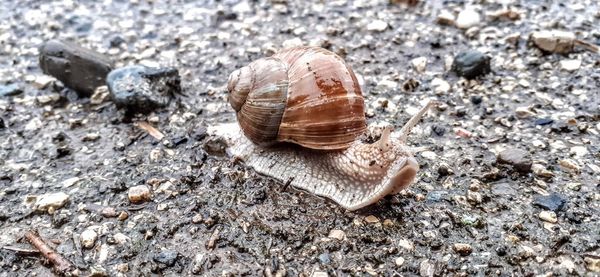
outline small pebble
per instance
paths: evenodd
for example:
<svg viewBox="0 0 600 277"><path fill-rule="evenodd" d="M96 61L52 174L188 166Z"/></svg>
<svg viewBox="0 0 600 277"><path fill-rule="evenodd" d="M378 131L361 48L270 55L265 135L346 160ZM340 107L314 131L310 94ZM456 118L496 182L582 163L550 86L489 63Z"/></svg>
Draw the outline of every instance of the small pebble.
<svg viewBox="0 0 600 277"><path fill-rule="evenodd" d="M546 169L546 167L540 164L534 163L531 168L533 173L538 176L546 178L550 178L554 177L554 173Z"/></svg>
<svg viewBox="0 0 600 277"><path fill-rule="evenodd" d="M98 236L96 232L90 229L88 229L81 233L80 238L81 242L83 247L88 249L93 247L96 241L97 237Z"/></svg>
<svg viewBox="0 0 600 277"><path fill-rule="evenodd" d="M424 259L420 264L419 272L421 277L430 277L434 276L435 270L435 265L428 260L430 259Z"/></svg>
<svg viewBox="0 0 600 277"><path fill-rule="evenodd" d="M417 72L422 73L425 71L427 64L427 58L425 57L419 57L412 60L411 59L411 63L413 67Z"/></svg>
<svg viewBox="0 0 600 277"><path fill-rule="evenodd" d="M56 80L54 77L45 75L40 75L42 76L37 76L33 82L33 86L38 89L44 89L48 87L52 82Z"/></svg>
<svg viewBox="0 0 600 277"><path fill-rule="evenodd" d="M129 267L127 263L120 263L116 265L116 270L121 273L125 273L129 271Z"/></svg>
<svg viewBox="0 0 600 277"><path fill-rule="evenodd" d="M405 249L410 251L414 250L414 246L413 242L410 241L406 239L402 239L398 242L398 246L399 246Z"/></svg>
<svg viewBox="0 0 600 277"><path fill-rule="evenodd" d="M473 135L473 133L463 128L457 127L458 128L454 128L454 132L458 137L467 138L471 138Z"/></svg>
<svg viewBox="0 0 600 277"><path fill-rule="evenodd" d="M325 265L330 264L331 260L330 259L330 255L328 253L324 253L319 255L319 260L321 264Z"/></svg>
<svg viewBox="0 0 600 277"><path fill-rule="evenodd" d="M123 221L127 219L128 217L128 213L125 211L121 211L118 216L118 220L121 221Z"/></svg>
<svg viewBox="0 0 600 277"><path fill-rule="evenodd" d="M96 141L100 138L100 134L95 132L91 132L93 133L89 133L85 134L83 138L82 139L83 142L91 142Z"/></svg>
<svg viewBox="0 0 600 277"><path fill-rule="evenodd" d="M39 197L35 204L35 209L39 211L46 211L52 214L55 210L63 207L67 203L69 199L69 195L63 192L53 193L45 194Z"/></svg>
<svg viewBox="0 0 600 277"><path fill-rule="evenodd" d="M517 109L516 107L515 114L517 118L524 119L529 118L535 116L535 113L531 111L528 107L518 107Z"/></svg>
<svg viewBox="0 0 600 277"><path fill-rule="evenodd" d="M458 15L456 19L455 26L461 29L467 29L478 25L481 21L481 19L480 14L472 9L467 8L467 9L461 11Z"/></svg>
<svg viewBox="0 0 600 277"><path fill-rule="evenodd" d="M511 165L517 171L523 173L527 173L531 171L532 164L532 160L529 153L525 151L519 149L513 148L509 148L499 153L497 158L497 162Z"/></svg>
<svg viewBox="0 0 600 277"><path fill-rule="evenodd" d="M92 95L97 87L104 85L108 73L112 70L113 64L109 58L95 51L84 48L74 43L56 40L50 40L41 46L39 53L39 61L41 69L44 73L55 77L62 82L66 86L78 92L82 96L88 96Z"/></svg>
<svg viewBox="0 0 600 277"><path fill-rule="evenodd" d="M433 125L432 127L432 131L438 136L443 136L445 134L446 130L444 127L437 125Z"/></svg>
<svg viewBox="0 0 600 277"><path fill-rule="evenodd" d="M377 217L373 215L366 216L364 220L368 223L372 224L374 223L378 223L380 221Z"/></svg>
<svg viewBox="0 0 600 277"><path fill-rule="evenodd" d="M586 269L593 272L600 272L600 258L598 257L585 256L584 259Z"/></svg>
<svg viewBox="0 0 600 277"><path fill-rule="evenodd" d="M90 103L94 105L98 105L103 103L107 100L109 99L110 93L107 86L98 86L100 87L96 88L90 99Z"/></svg>
<svg viewBox="0 0 600 277"><path fill-rule="evenodd" d="M395 262L396 266L400 267L401 266L404 264L405 260L403 257L399 257L395 259Z"/></svg>
<svg viewBox="0 0 600 277"><path fill-rule="evenodd" d="M165 265L169 267L173 266L177 260L178 256L178 252L176 251L168 250L164 250L154 256L153 259L154 261Z"/></svg>
<svg viewBox="0 0 600 277"><path fill-rule="evenodd" d="M137 65L133 65L113 70L108 75L106 82L114 103L119 107L123 108L132 113L146 113L158 108L167 106L174 94L181 93L180 78L177 68L151 68Z"/></svg>
<svg viewBox="0 0 600 277"><path fill-rule="evenodd" d="M419 154L426 159L432 160L436 160L438 156L437 155L435 152L431 151L424 151Z"/></svg>
<svg viewBox="0 0 600 277"><path fill-rule="evenodd" d="M467 256L471 254L472 253L472 249L471 245L464 243L455 243L453 246L453 250L462 256Z"/></svg>
<svg viewBox="0 0 600 277"><path fill-rule="evenodd" d="M482 103L483 99L483 97L479 95L472 95L470 98L471 103L475 105L478 105Z"/></svg>
<svg viewBox="0 0 600 277"><path fill-rule="evenodd" d="M568 172L575 173L580 173L581 169L577 162L571 159L564 159L559 161L559 165L560 165L562 169Z"/></svg>
<svg viewBox="0 0 600 277"><path fill-rule="evenodd" d="M9 96L13 96L21 94L23 91L19 86L18 84L9 84L7 85L0 85L0 97Z"/></svg>
<svg viewBox="0 0 600 277"><path fill-rule="evenodd" d="M589 152L585 146L574 146L570 149L569 153L574 155L576 157L582 157L588 154Z"/></svg>
<svg viewBox="0 0 600 277"><path fill-rule="evenodd" d="M535 196L533 201L533 205L536 206L540 207L544 209L556 212L560 210L565 206L566 200L563 196L557 193L552 193L549 195L539 195Z"/></svg>
<svg viewBox="0 0 600 277"><path fill-rule="evenodd" d="M562 70L568 71L571 72L576 71L581 67L582 61L580 60L561 60L560 62L560 66Z"/></svg>
<svg viewBox="0 0 600 277"><path fill-rule="evenodd" d="M468 192L467 190L467 199L470 203L474 204L478 204L482 203L483 199L481 193L469 190Z"/></svg>
<svg viewBox="0 0 600 277"><path fill-rule="evenodd" d="M440 162L438 167L437 171L440 176L446 176L454 173L448 164L444 162Z"/></svg>
<svg viewBox="0 0 600 277"><path fill-rule="evenodd" d="M520 248L519 252L518 252L521 257L525 258L529 258L534 256L535 254L535 250L529 246L521 245Z"/></svg>
<svg viewBox="0 0 600 277"><path fill-rule="evenodd" d="M330 238L334 238L338 240L343 240L346 236L345 237L345 232L341 230L337 229L332 229L334 230L331 230L328 236Z"/></svg>
<svg viewBox="0 0 600 277"><path fill-rule="evenodd" d="M541 211L538 216L542 220L551 223L557 223L557 216L554 212L550 211Z"/></svg>
<svg viewBox="0 0 600 277"><path fill-rule="evenodd" d="M431 82L431 86L436 94L445 94L449 92L451 88L450 84L446 81L442 79L438 78L434 78Z"/></svg>
<svg viewBox="0 0 600 277"><path fill-rule="evenodd" d="M541 119L536 119L535 122L536 125L540 125L542 126L546 125L551 124L555 121L550 118L539 118Z"/></svg>
<svg viewBox="0 0 600 277"><path fill-rule="evenodd" d="M571 183L567 183L566 186L568 188L571 190L575 191L579 191L581 188L582 184L577 182L569 182Z"/></svg>
<svg viewBox="0 0 600 277"><path fill-rule="evenodd" d="M491 58L476 50L471 50L463 52L456 55L452 64L452 71L456 73L459 76L464 77L467 79L473 79L479 76L487 74L491 72L490 60Z"/></svg>
<svg viewBox="0 0 600 277"><path fill-rule="evenodd" d="M199 214L194 215L192 218L192 223L197 224L201 223L202 221L203 223L203 217L202 215L198 213Z"/></svg>
<svg viewBox="0 0 600 277"><path fill-rule="evenodd" d="M534 32L531 34L531 38L535 45L542 50L553 53L560 53L565 54L569 53L573 51L574 42L575 38L575 33L555 30L553 31L546 31Z"/></svg>
<svg viewBox="0 0 600 277"><path fill-rule="evenodd" d="M436 23L442 25L446 25L450 26L455 25L455 16L450 12L446 10L442 10L436 19Z"/></svg>
<svg viewBox="0 0 600 277"><path fill-rule="evenodd" d="M289 39L282 42L282 48L289 48L298 46L302 46L304 45L303 40L298 37L294 37L296 38Z"/></svg>
<svg viewBox="0 0 600 277"><path fill-rule="evenodd" d="M367 30L370 31L375 31L380 32L384 31L388 28L388 24L384 21L380 20L374 20L367 25Z"/></svg>
<svg viewBox="0 0 600 277"><path fill-rule="evenodd" d="M145 202L150 200L151 199L149 186L144 185L140 185L129 188L128 195L129 201L136 204Z"/></svg>

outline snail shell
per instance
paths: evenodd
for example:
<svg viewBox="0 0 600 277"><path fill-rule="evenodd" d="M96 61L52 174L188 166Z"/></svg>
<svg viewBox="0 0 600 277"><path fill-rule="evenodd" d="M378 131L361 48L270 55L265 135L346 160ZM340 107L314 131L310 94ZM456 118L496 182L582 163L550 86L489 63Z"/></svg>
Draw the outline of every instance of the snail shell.
<svg viewBox="0 0 600 277"><path fill-rule="evenodd" d="M317 195L327 197L349 210L355 210L376 202L384 196L397 193L411 184L415 179L419 166L412 154L413 150L404 143L411 130L435 102L431 101L409 120L401 130L384 129L380 139L374 143L367 143L357 138L366 131L366 122L364 114L364 101L356 78L352 70L340 57L329 51L316 47L298 47L284 50L270 57L257 60L233 72L228 79L229 101L236 112L238 123L222 124L209 127L209 133L226 139L228 154L243 161L257 172ZM279 144L275 142L291 142L302 146Z"/></svg>
<svg viewBox="0 0 600 277"><path fill-rule="evenodd" d="M348 148L366 129L366 120L364 114L364 101L359 84L353 71L338 55L319 47L296 47L283 50L270 57L259 59L233 72L228 79L229 101L236 112L237 118L241 128L246 137L254 143L262 146L275 144L277 142L291 142L307 148L324 150L343 149Z"/></svg>

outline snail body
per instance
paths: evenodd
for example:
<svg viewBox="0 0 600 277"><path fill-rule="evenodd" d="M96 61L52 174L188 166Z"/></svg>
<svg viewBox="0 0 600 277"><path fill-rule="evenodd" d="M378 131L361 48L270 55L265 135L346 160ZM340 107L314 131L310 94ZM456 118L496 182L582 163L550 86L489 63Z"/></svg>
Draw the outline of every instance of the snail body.
<svg viewBox="0 0 600 277"><path fill-rule="evenodd" d="M243 161L259 173L314 194L329 198L348 210L354 210L373 204L386 195L398 193L412 183L419 168L410 148L405 145L406 136L434 103L430 102L409 120L402 129L392 132L391 128L384 128L378 141L370 143L358 139L367 130L364 112L364 100L352 69L338 56L324 49L315 47L298 47L281 51L271 57L257 60L231 74L228 81L229 101L236 112L238 123L223 124L210 127L208 132L226 139L228 154ZM290 142L294 144L283 144L277 142Z"/></svg>

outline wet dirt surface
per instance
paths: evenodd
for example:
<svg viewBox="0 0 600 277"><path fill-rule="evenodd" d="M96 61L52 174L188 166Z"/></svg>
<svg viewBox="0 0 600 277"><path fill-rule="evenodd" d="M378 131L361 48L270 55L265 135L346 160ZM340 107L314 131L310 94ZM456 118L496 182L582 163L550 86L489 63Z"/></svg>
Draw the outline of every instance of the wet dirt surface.
<svg viewBox="0 0 600 277"><path fill-rule="evenodd" d="M309 3L286 1L180 3L111 1L99 3L4 1L0 5L0 87L15 84L23 91L0 97L0 247L0 276L47 276L53 271L39 256L24 256L6 247L32 249L22 238L27 230L35 229L59 253L76 265L82 275L136 276L161 275L291 276L400 275L499 275L503 276L600 275L600 141L600 55L580 49L566 55L543 53L526 41L531 31L556 29L574 32L579 39L600 44L600 7L596 1L429 1L411 8L382 1ZM429 150L416 155L421 168L412 187L358 212L348 212L329 201L259 176L239 162L224 156L219 139L206 134L206 127L222 122L231 122L236 118L226 101L225 84L231 71L279 49L300 44L321 46L342 55L358 76L366 99L368 123L388 122L399 128L427 99L438 99L444 104L424 119L408 140L411 146L429 146ZM48 39L67 39L111 57L117 67L132 64L178 68L184 95L177 95L170 105L148 115L129 119L109 99L92 103L43 75L38 65L38 47ZM449 71L452 59L457 53L474 48L491 57L491 73L469 82ZM469 7L482 16L476 27L461 29L435 23L442 10L455 15ZM138 204L129 203L128 189L140 185L150 188L151 200ZM504 8L502 2L520 12L520 20L493 19L486 14ZM62 191L69 199L57 207L41 208L39 200ZM131 121L147 121L166 136L160 142ZM424 57L427 65L421 70L414 59ZM102 207L114 208L114 213L102 215ZM574 69L563 63L581 61Z"/></svg>

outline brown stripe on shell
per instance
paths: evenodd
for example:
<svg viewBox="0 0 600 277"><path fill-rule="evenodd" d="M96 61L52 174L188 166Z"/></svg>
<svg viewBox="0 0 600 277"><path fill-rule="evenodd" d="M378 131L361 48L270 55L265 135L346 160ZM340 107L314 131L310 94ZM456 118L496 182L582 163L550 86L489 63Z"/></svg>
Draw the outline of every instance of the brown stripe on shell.
<svg viewBox="0 0 600 277"><path fill-rule="evenodd" d="M282 117L285 109L287 96L288 82L287 70L286 65L279 60L274 58L266 58L253 62L248 67L252 78L241 76L240 81L242 78L254 80L250 89L252 92L246 98L244 103L241 108L237 113L238 121L245 135L253 142L260 145L269 145L275 142Z"/></svg>
<svg viewBox="0 0 600 277"><path fill-rule="evenodd" d="M340 57L331 52L321 48L311 47L299 47L283 51L273 56L288 64L288 76L290 81L288 91L288 102L279 129L278 140L296 143L308 148L319 149L345 149L359 136L366 130L366 121L364 115L364 101L356 78L353 72Z"/></svg>

